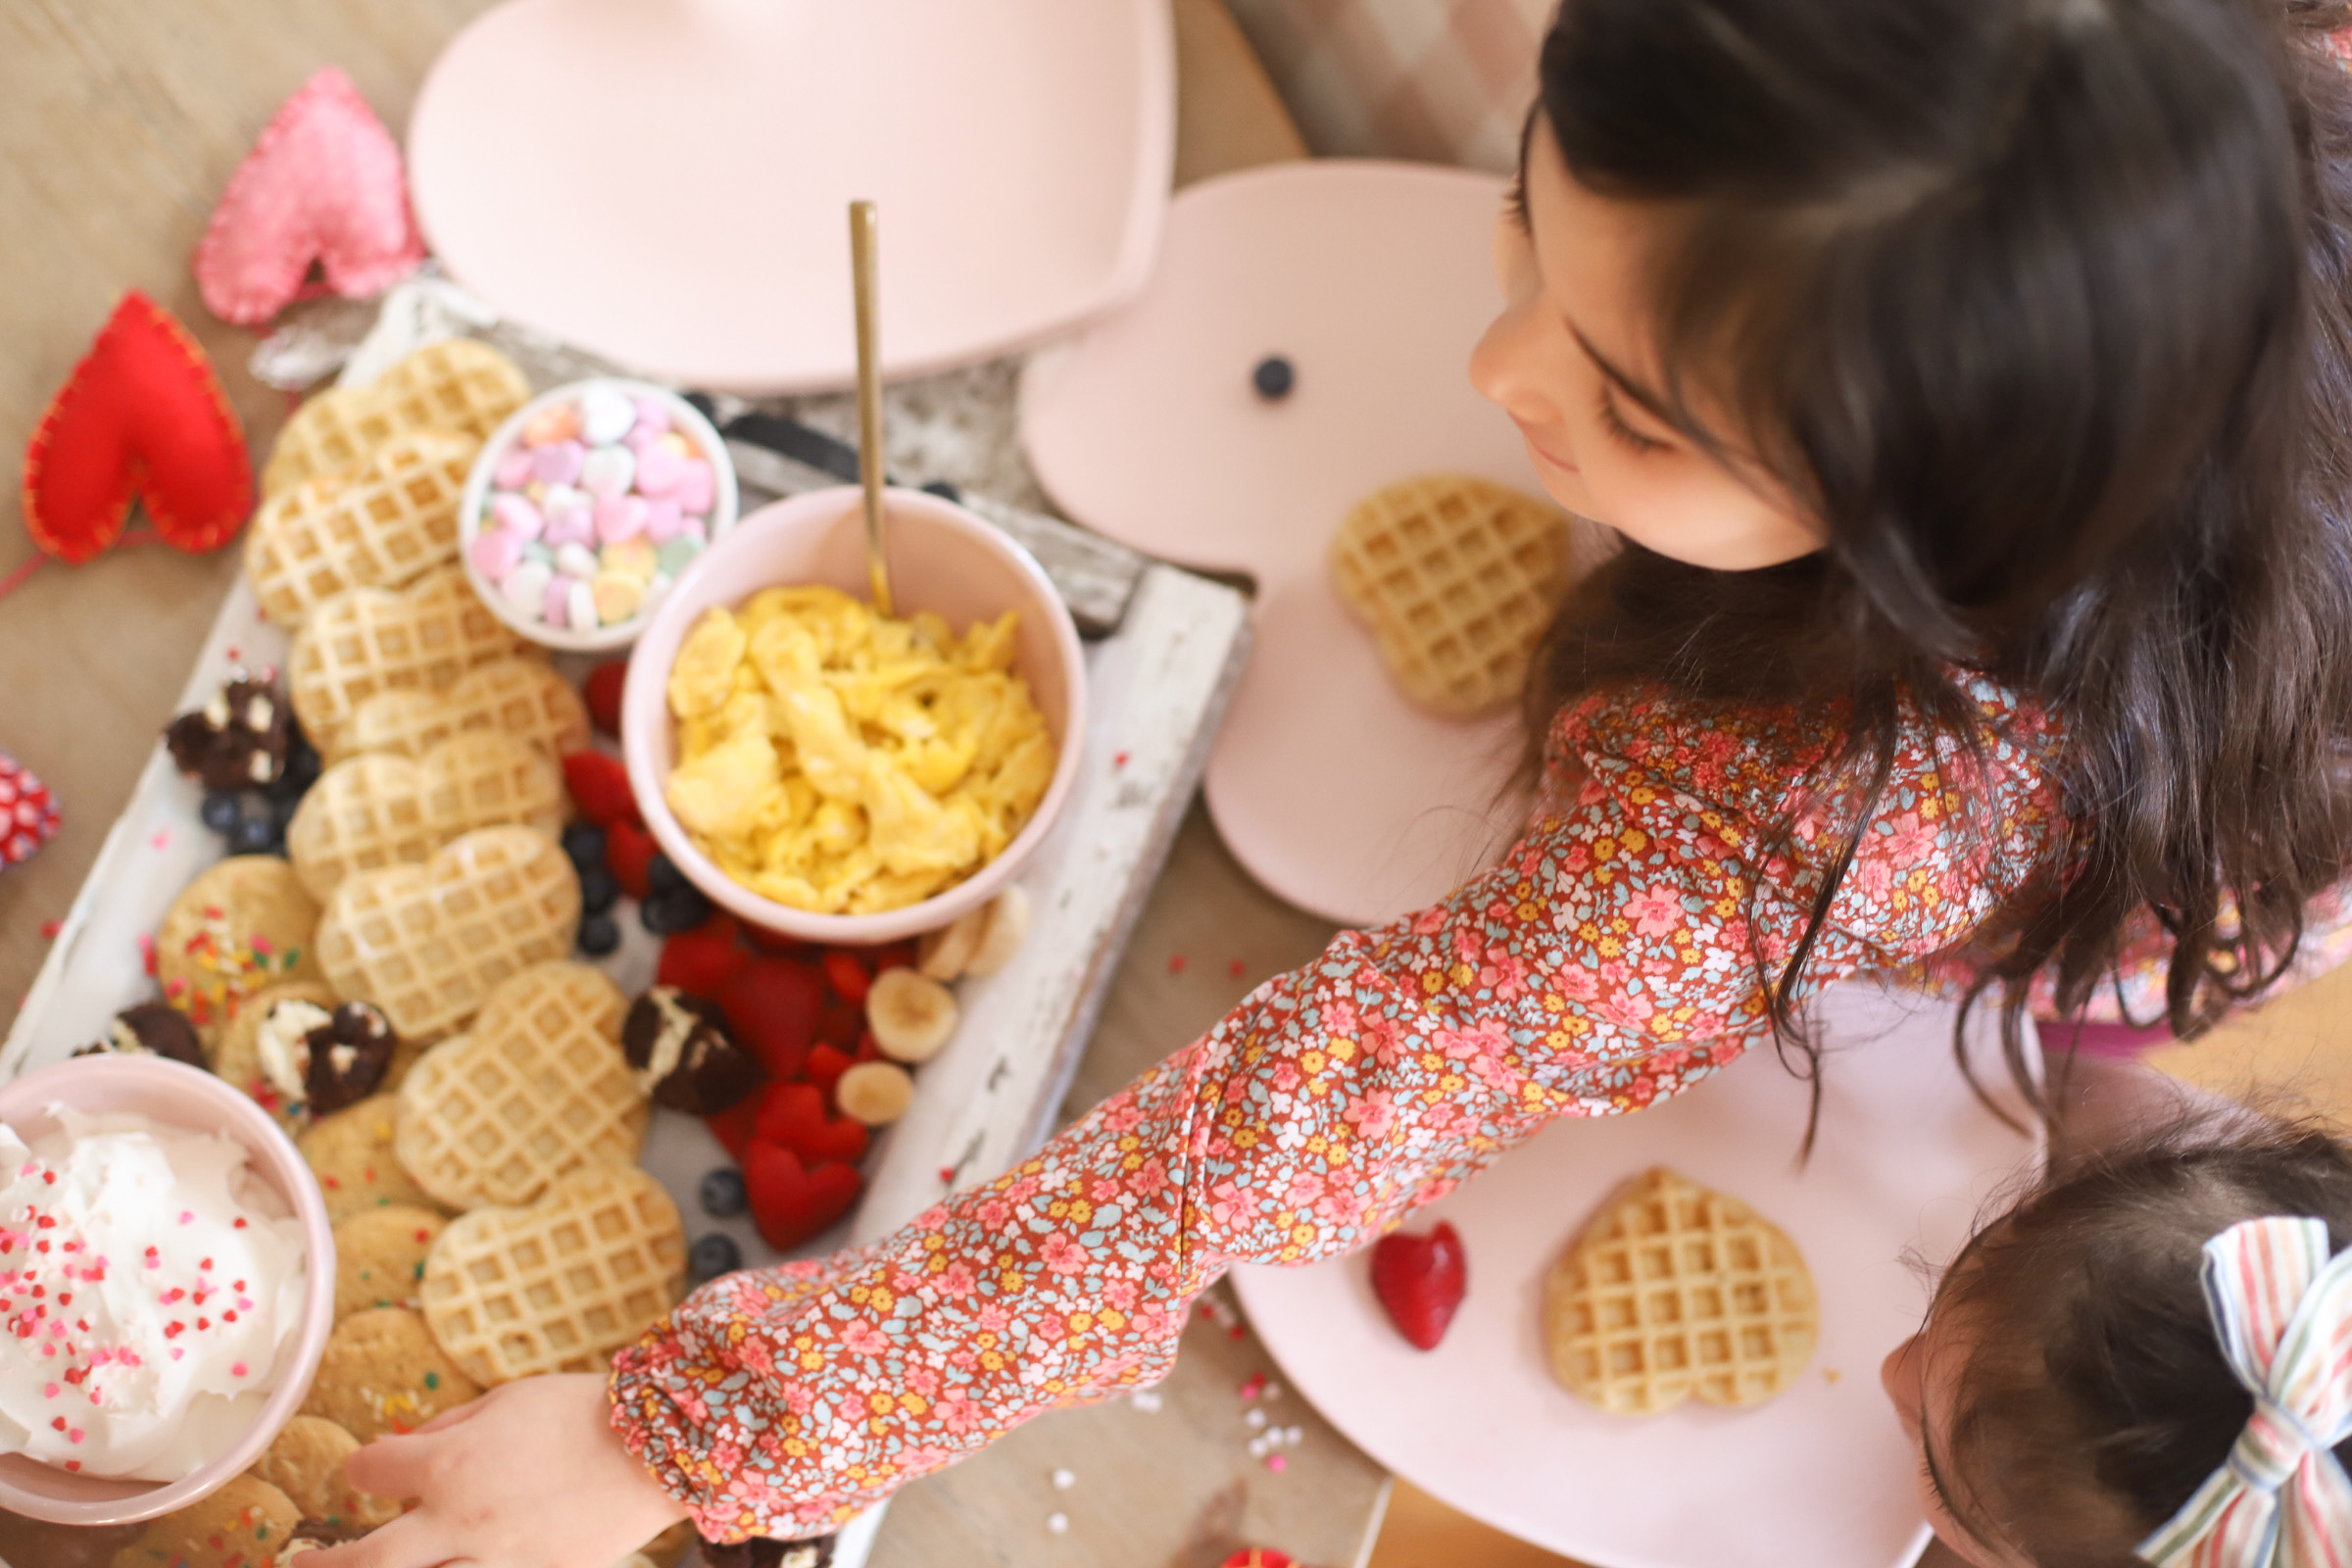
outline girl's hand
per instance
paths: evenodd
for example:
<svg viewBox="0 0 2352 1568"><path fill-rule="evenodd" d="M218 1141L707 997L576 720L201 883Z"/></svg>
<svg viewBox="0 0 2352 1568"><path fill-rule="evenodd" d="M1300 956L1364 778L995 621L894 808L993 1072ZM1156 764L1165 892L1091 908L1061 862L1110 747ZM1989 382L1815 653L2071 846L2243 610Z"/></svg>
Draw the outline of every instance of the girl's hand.
<svg viewBox="0 0 2352 1568"><path fill-rule="evenodd" d="M357 1543L301 1557L302 1568L609 1568L687 1514L611 1429L605 1380L597 1375L535 1376L500 1387L472 1403L451 1410L413 1434L379 1440L350 1456L345 1471L352 1486L377 1496L419 1500L418 1506Z"/></svg>

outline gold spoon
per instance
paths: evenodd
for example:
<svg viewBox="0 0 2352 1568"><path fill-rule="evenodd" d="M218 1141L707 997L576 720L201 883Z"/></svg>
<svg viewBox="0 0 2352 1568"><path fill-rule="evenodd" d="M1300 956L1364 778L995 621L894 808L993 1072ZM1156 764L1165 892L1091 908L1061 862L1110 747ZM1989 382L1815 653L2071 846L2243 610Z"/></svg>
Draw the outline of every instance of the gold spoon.
<svg viewBox="0 0 2352 1568"><path fill-rule="evenodd" d="M884 471L882 400L878 359L877 208L873 202L860 200L850 204L858 368L858 446L871 594L875 610L885 616L895 614L887 563L883 504Z"/></svg>

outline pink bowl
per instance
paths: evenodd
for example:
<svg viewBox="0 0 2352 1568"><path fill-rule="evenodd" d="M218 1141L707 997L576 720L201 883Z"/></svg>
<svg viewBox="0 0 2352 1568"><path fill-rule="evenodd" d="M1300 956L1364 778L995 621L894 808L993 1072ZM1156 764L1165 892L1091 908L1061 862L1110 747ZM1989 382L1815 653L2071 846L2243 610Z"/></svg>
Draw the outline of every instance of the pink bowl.
<svg viewBox="0 0 2352 1568"><path fill-rule="evenodd" d="M1055 771L1037 812L1002 855L962 882L914 906L875 914L840 915L807 911L769 900L737 883L698 850L666 806L662 786L676 759L674 725L665 702L668 672L689 626L706 608L738 606L763 587L822 583L866 598L866 562L860 496L854 486L798 495L746 515L687 569L646 622L633 651L622 703L621 737L632 789L651 831L672 862L714 903L760 927L810 942L851 945L882 944L941 927L996 896L1048 833L1074 785L1086 731L1084 658L1068 611L1034 558L1000 530L963 508L926 493L894 488L886 493L892 585L900 613L931 610L956 629L1013 609L1021 613L1013 667L1025 678L1059 751Z"/></svg>
<svg viewBox="0 0 2352 1568"><path fill-rule="evenodd" d="M224 1136L246 1147L253 1171L282 1198L303 1225L308 1286L291 1363L260 1415L236 1446L188 1477L169 1484L73 1474L19 1454L0 1456L0 1508L49 1522L78 1526L119 1525L153 1518L192 1504L248 1468L301 1407L331 1330L336 1268L331 1229L318 1184L289 1139L250 1098L210 1073L159 1057L99 1054L60 1061L0 1085L0 1118L28 1142L56 1129L49 1107L61 1102L88 1114L134 1112L160 1123Z"/></svg>

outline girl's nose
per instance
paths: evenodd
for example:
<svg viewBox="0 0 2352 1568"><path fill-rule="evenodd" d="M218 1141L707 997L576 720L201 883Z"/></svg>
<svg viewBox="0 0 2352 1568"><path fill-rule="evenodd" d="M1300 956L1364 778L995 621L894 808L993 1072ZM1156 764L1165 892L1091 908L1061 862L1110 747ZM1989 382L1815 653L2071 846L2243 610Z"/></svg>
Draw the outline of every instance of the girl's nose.
<svg viewBox="0 0 2352 1568"><path fill-rule="evenodd" d="M1540 350L1529 302L1523 299L1508 298L1474 349L1469 362L1469 375L1475 390L1525 425L1543 427L1556 421L1556 405L1544 388L1540 369Z"/></svg>

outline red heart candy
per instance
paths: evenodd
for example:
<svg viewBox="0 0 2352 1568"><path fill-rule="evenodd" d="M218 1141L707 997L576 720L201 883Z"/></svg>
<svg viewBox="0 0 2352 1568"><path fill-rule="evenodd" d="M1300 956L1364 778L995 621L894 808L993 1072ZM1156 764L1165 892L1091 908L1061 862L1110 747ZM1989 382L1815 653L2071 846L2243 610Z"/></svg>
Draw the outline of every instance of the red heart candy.
<svg viewBox="0 0 2352 1568"><path fill-rule="evenodd" d="M788 1250L825 1231L851 1209L863 1187L858 1172L844 1164L823 1164L808 1169L790 1149L756 1139L749 1147L742 1164L752 1215L764 1242L780 1250Z"/></svg>
<svg viewBox="0 0 2352 1568"><path fill-rule="evenodd" d="M867 1152L868 1129L855 1120L827 1116L825 1091L810 1083L773 1084L764 1097L754 1132L755 1139L788 1147L810 1166L831 1162L855 1165Z"/></svg>
<svg viewBox="0 0 2352 1568"><path fill-rule="evenodd" d="M60 815L51 793L41 780L5 754L0 754L0 871L23 861L59 829Z"/></svg>
<svg viewBox="0 0 2352 1568"><path fill-rule="evenodd" d="M583 816L596 825L610 830L616 822L625 821L642 828L643 819L631 789L625 765L618 758L593 751L579 751L563 757L562 765L568 791Z"/></svg>
<svg viewBox="0 0 2352 1568"><path fill-rule="evenodd" d="M713 997L727 1016L738 1043L758 1060L773 1081L786 1082L803 1076L814 1035L815 1022L823 1002L823 980L814 966L799 959L760 956L753 958Z"/></svg>
<svg viewBox="0 0 2352 1568"><path fill-rule="evenodd" d="M632 821L618 818L607 828L605 859L607 866L626 894L642 902L650 896L650 864L659 848L648 832Z"/></svg>
<svg viewBox="0 0 2352 1568"><path fill-rule="evenodd" d="M245 325L263 325L301 294L310 268L317 262L329 290L352 299L376 294L416 268L425 254L408 200L400 149L346 74L329 67L318 73L284 104L231 178L196 253L194 265L204 301L222 319Z"/></svg>
<svg viewBox="0 0 2352 1568"><path fill-rule="evenodd" d="M805 1065L806 1077L830 1100L839 1079L856 1061L851 1054L828 1043L816 1045L808 1054Z"/></svg>
<svg viewBox="0 0 2352 1568"><path fill-rule="evenodd" d="M172 315L136 290L126 292L92 347L52 400L27 445L24 481L24 521L36 547L72 564L87 562L117 542L135 500L160 537L179 550L202 553L220 546L240 529L253 508L253 476L241 426L204 351Z"/></svg>
<svg viewBox="0 0 2352 1568"><path fill-rule="evenodd" d="M1457 1233L1449 1223L1442 1222L1429 1235L1416 1237L1393 1232L1374 1246L1371 1265L1373 1289L1401 1335L1418 1348L1429 1351L1440 1343L1466 1293L1466 1256Z"/></svg>
<svg viewBox="0 0 2352 1568"><path fill-rule="evenodd" d="M671 935L664 943L658 967L657 982L700 997L715 1000L728 983L748 965L752 956L737 943L739 924L733 915L721 912L713 915L698 927Z"/></svg>
<svg viewBox="0 0 2352 1568"><path fill-rule="evenodd" d="M720 1145L739 1165L744 1161L752 1141L761 1097L756 1093L723 1111L707 1115L702 1119Z"/></svg>

